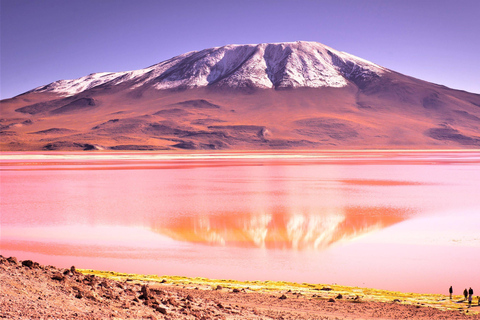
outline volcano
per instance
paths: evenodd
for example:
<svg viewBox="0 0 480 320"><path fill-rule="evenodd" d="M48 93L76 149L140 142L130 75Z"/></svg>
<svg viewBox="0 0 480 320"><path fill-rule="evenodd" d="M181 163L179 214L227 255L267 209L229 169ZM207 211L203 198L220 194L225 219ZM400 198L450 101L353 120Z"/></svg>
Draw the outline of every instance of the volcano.
<svg viewBox="0 0 480 320"><path fill-rule="evenodd" d="M5 151L66 150L252 150L289 149L315 150L334 149L469 149L480 147L480 95L452 89L404 75L344 52L338 51L318 42L296 42L250 45L230 45L186 53L144 69L124 72L97 73L73 80L60 80L1 101L0 148Z"/></svg>

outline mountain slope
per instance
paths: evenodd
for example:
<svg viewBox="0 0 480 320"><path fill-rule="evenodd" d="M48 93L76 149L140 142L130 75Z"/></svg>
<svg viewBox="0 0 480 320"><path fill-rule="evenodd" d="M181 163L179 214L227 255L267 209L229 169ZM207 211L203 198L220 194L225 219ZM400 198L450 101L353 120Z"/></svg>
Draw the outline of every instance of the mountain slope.
<svg viewBox="0 0 480 320"><path fill-rule="evenodd" d="M88 149L141 150L176 149L308 149L431 148L478 148L480 144L480 95L452 89L403 75L351 55L314 42L296 42L252 45L231 45L187 53L141 70L113 73L98 73L72 80L61 80L34 89L16 97L1 101L0 133L2 150L35 150L46 149L65 150Z"/></svg>

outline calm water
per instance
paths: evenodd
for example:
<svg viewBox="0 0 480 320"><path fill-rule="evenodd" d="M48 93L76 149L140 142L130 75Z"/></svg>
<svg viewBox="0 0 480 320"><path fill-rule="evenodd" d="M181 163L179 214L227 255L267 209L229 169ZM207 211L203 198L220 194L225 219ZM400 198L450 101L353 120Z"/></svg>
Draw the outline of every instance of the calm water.
<svg viewBox="0 0 480 320"><path fill-rule="evenodd" d="M0 157L1 241L0 254L63 267L91 268L121 272L247 280L279 280L372 287L401 291L446 293L450 284L459 291L466 287L480 288L480 152L474 152L350 152L332 152L322 154L302 153L138 154L51 154L3 153Z"/></svg>

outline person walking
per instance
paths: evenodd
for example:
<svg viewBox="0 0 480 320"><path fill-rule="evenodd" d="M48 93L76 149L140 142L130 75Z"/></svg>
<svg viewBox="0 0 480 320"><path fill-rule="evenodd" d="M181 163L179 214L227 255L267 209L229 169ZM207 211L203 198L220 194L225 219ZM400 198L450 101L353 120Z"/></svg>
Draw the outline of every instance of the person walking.
<svg viewBox="0 0 480 320"><path fill-rule="evenodd" d="M463 293L464 297L464 301L466 301L467 300L468 292L466 288L465 288Z"/></svg>
<svg viewBox="0 0 480 320"><path fill-rule="evenodd" d="M473 292L474 293L472 288L470 287L468 291L468 301L469 305L471 305L473 296Z"/></svg>
<svg viewBox="0 0 480 320"><path fill-rule="evenodd" d="M453 290L452 286L450 286L449 291L450 297L450 301L452 298Z"/></svg>

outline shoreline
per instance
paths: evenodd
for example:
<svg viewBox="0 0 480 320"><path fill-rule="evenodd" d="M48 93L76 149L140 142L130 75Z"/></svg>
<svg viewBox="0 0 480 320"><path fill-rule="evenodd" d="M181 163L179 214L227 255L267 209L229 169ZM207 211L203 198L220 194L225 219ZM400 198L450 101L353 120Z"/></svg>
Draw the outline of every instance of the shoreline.
<svg viewBox="0 0 480 320"><path fill-rule="evenodd" d="M298 155L313 156L350 154L394 154L398 153L407 155L419 153L437 153L441 154L446 153L480 153L480 148L470 148L460 149L456 148L448 149L437 149L433 148L431 149L314 149L316 150L275 149L255 150L257 149L207 150L158 150L154 151L148 150L134 150L130 151L108 150L80 151L60 150L56 151L42 150L28 150L20 151L0 150L0 159L15 156L31 157L36 156L56 158L64 156L76 156L80 158L111 156L136 156L140 155L153 156L158 156L160 160L163 159L191 157L200 159L204 157L211 158L219 157L220 158L246 158L259 156L263 155L267 157L272 156Z"/></svg>
<svg viewBox="0 0 480 320"><path fill-rule="evenodd" d="M76 269L80 272L86 275L93 275L104 278L120 281L138 282L169 283L176 286L181 286L192 289L197 288L205 290L212 290L218 286L230 290L247 290L253 292L267 293L272 292L287 293L288 291L300 293L305 296L311 296L315 298L327 300L342 295L343 299L354 299L358 297L364 301L378 302L387 303L396 302L409 305L418 305L435 308L442 310L464 311L471 309L470 314L480 314L480 304L474 299L470 308L461 294L453 296L451 301L448 295L428 293L410 293L371 288L356 287L341 285L303 283L299 283L284 281L263 281L259 280L249 281L245 281L221 279L212 279L200 277L168 276L134 274L88 269Z"/></svg>
<svg viewBox="0 0 480 320"><path fill-rule="evenodd" d="M480 319L480 306L473 305L469 308L466 302L458 301L461 296L455 296L451 302L446 295L432 294L414 294L344 286L285 282L281 281L241 281L165 276L130 274L93 270L44 266L30 260L17 261L14 257L7 258L0 255L0 318L31 319L65 318L72 319L206 319L320 319L324 320L355 319L369 320L374 319L468 319L475 320Z"/></svg>

